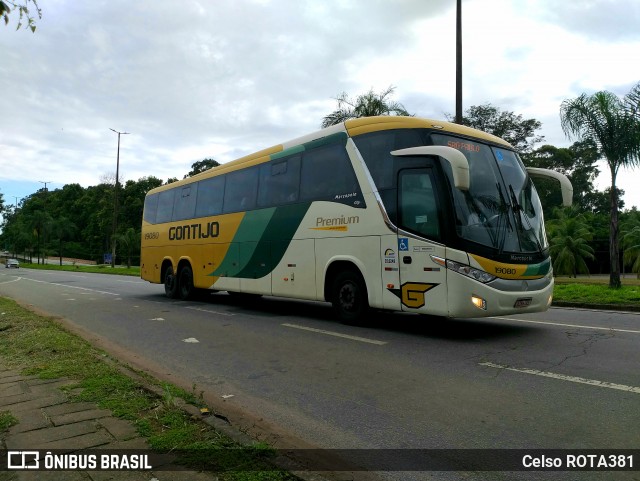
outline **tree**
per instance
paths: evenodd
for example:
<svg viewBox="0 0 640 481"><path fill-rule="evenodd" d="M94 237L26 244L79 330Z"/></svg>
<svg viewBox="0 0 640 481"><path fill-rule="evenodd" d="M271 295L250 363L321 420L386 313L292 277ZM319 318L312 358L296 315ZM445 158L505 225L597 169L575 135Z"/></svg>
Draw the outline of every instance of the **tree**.
<svg viewBox="0 0 640 481"><path fill-rule="evenodd" d="M354 99L350 99L345 92L341 94L335 99L338 103L337 109L330 114L324 117L321 126L324 128L343 122L350 119L373 116L395 115L408 116L412 116L401 103L390 100L389 98L396 88L391 86L378 94L372 89L365 94L359 95Z"/></svg>
<svg viewBox="0 0 640 481"><path fill-rule="evenodd" d="M120 245L122 251L124 251L127 258L127 267L130 268L131 266L131 258L133 253L140 248L140 232L137 232L134 228L130 227L123 233L117 235L117 240Z"/></svg>
<svg viewBox="0 0 640 481"><path fill-rule="evenodd" d="M622 242L625 249L624 251L623 260L627 265L631 265L632 272L636 273L639 280L640 278L640 212L634 209L635 210L630 211L630 218L621 226Z"/></svg>
<svg viewBox="0 0 640 481"><path fill-rule="evenodd" d="M599 157L596 145L590 141L576 142L568 148L560 148L550 145L544 145L525 157L524 161L527 166L550 169L560 172L568 176L571 181L574 193L573 198L573 205L578 207L582 212L593 211L594 198L591 194L595 191L593 183L599 173L596 163ZM562 199L561 192L556 181L537 177L534 182L544 209L545 218L549 218L553 209L562 205Z"/></svg>
<svg viewBox="0 0 640 481"><path fill-rule="evenodd" d="M619 225L618 190L616 186L617 175L620 167L636 167L640 162L640 82L622 99L609 91L601 91L591 95L583 94L577 98L563 101L560 108L561 125L568 138L575 136L593 141L598 147L599 152L604 156L609 168L611 176L610 203L610 273L609 288L617 288L621 287L619 251Z"/></svg>
<svg viewBox="0 0 640 481"><path fill-rule="evenodd" d="M50 215L46 211L42 210L36 210L30 214L27 221L28 225L33 231L37 239L37 252L38 264L40 264L41 248L41 241L43 234L45 230L50 224L52 220ZM44 262L44 254L43 257L43 264Z"/></svg>
<svg viewBox="0 0 640 481"><path fill-rule="evenodd" d="M59 263L62 267L62 264L64 241L69 239L75 233L77 229L76 225L71 222L68 217L62 216L56 219L53 223L52 227L52 231L58 240L59 244Z"/></svg>
<svg viewBox="0 0 640 481"><path fill-rule="evenodd" d="M203 161L198 161L194 162L191 166L191 171L183 177L185 178L191 177L205 171L209 169L221 165L216 160L207 158L202 160Z"/></svg>
<svg viewBox="0 0 640 481"><path fill-rule="evenodd" d="M16 30L21 29L23 20L27 21L26 28L30 28L33 33L36 29L35 21L32 15L29 4L33 4L33 8L35 8L38 18L42 17L41 9L38 7L37 0L23 0L21 4L14 0L0 0L0 17L3 17L6 26L9 21L9 15L12 10L18 10L19 17Z"/></svg>
<svg viewBox="0 0 640 481"><path fill-rule="evenodd" d="M471 106L464 114L462 120L462 124L497 136L507 141L518 151L522 154L527 154L531 152L536 144L544 140L544 136L536 135L536 131L541 128L542 123L535 119L523 119L522 115L517 115L512 112L507 111L503 111L489 103L477 106ZM449 113L445 116L450 120L453 118Z"/></svg>
<svg viewBox="0 0 640 481"><path fill-rule="evenodd" d="M549 231L550 254L553 260L553 269L556 274L568 274L577 277L578 273L589 273L585 258L594 259L594 251L590 244L592 234L582 214L573 207L559 210L557 218L548 223Z"/></svg>

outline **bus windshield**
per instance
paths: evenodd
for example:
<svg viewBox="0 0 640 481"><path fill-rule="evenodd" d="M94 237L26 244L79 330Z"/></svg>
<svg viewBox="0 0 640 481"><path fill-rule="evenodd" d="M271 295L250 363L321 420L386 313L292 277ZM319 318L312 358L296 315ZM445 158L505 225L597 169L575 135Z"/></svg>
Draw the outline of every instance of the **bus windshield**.
<svg viewBox="0 0 640 481"><path fill-rule="evenodd" d="M432 134L433 143L455 148L465 154L469 162L470 176L470 187L468 191L453 190L453 198L456 217L456 233L463 239L495 249L499 253L532 253L543 254L548 247L540 201L537 193L520 159L515 152L502 148L446 135ZM445 167L447 174L451 176L450 169Z"/></svg>

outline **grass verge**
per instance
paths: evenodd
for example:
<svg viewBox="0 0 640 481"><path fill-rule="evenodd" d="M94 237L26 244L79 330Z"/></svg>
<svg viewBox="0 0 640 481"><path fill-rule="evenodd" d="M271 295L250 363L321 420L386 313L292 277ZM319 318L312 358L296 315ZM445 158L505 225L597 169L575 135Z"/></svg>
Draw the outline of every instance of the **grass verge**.
<svg viewBox="0 0 640 481"><path fill-rule="evenodd" d="M609 276L587 277L572 278L564 277L556 277L556 283L553 292L553 302L566 302L580 304L584 304L586 308L590 305L597 306L627 306L636 307L640 306L640 281L637 279L624 278L620 289L609 289Z"/></svg>
<svg viewBox="0 0 640 481"><path fill-rule="evenodd" d="M53 270L78 272L95 273L119 275L140 276L140 266L133 266L129 268L120 266L113 268L109 265L92 265L78 264L72 265L46 264L23 263L21 263L21 268L37 269L42 270Z"/></svg>
<svg viewBox="0 0 640 481"><path fill-rule="evenodd" d="M250 447L241 446L203 422L193 418L178 406L177 397L198 407L204 407L194 385L191 393L167 383L163 383L147 377L146 381L162 387L163 396L156 394L139 382L123 373L123 366L81 338L67 331L50 318L40 316L19 306L12 300L0 298L0 358L6 368L21 369L24 374L50 379L65 377L78 382L66 388L72 400L92 402L105 409L110 409L115 416L132 422L142 436L146 437L152 449L162 453L171 452L182 453L178 461L194 469L214 471L220 480L267 481L291 481L299 479L285 471L275 469L266 460L273 452L263 443ZM9 411L0 411L0 433L17 422Z"/></svg>

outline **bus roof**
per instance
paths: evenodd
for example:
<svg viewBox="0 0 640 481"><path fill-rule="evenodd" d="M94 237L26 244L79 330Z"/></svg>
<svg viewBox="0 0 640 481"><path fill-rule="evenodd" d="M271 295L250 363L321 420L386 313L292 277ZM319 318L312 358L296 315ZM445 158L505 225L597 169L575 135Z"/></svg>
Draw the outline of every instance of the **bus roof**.
<svg viewBox="0 0 640 481"><path fill-rule="evenodd" d="M150 192L158 192L206 178L259 164L270 160L271 156L288 149L341 132L345 132L351 137L382 130L403 129L414 129L423 128L461 135L513 148L509 143L498 137L473 128L449 122L416 117L398 116L375 116L354 119L314 132L248 155L215 167L188 178L152 189Z"/></svg>

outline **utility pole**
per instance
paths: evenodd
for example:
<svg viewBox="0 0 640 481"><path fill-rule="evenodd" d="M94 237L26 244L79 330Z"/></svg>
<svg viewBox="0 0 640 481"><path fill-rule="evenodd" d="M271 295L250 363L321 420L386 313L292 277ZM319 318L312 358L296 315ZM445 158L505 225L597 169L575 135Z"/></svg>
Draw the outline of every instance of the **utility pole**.
<svg viewBox="0 0 640 481"><path fill-rule="evenodd" d="M457 0L456 7L456 110L454 123L462 124L462 45L461 11L461 0Z"/></svg>
<svg viewBox="0 0 640 481"><path fill-rule="evenodd" d="M40 227L40 235L42 238L43 250L45 251L42 256L42 261L43 265L46 264L45 258L46 256L46 243L44 217L43 221ZM45 197L44 198L44 212L46 215L46 208L47 192L48 192L47 188L47 184L52 183L52 181L39 181L39 183L43 183L45 187L44 188ZM40 243L38 246L38 264L40 264Z"/></svg>
<svg viewBox="0 0 640 481"><path fill-rule="evenodd" d="M109 129L118 134L117 156L116 173L115 185L114 202L114 213L113 224L112 241L112 245L111 268L115 268L116 246L117 220L118 216L118 202L119 180L119 162L120 140L120 136L130 134L127 132L120 132L111 128Z"/></svg>

